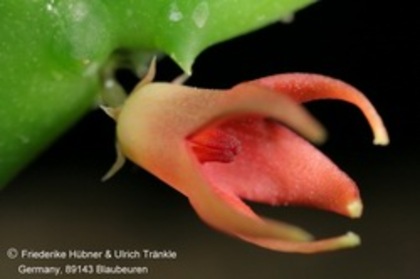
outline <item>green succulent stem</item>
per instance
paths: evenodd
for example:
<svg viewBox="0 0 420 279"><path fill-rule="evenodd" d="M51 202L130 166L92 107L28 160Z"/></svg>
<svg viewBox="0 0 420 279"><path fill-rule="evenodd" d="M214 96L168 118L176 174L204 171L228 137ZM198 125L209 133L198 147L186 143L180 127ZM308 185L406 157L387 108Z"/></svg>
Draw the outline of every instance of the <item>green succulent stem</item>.
<svg viewBox="0 0 420 279"><path fill-rule="evenodd" d="M95 106L98 95L104 90L104 69L112 56L117 52L128 56L127 60L140 75L147 65L151 53L163 53L170 56L185 72L190 74L193 62L199 53L214 44L265 26L282 18L287 18L298 10L312 3L314 0L217 0L213 1L189 0L126 0L122 1L108 0L2 0L0 6L0 187L5 185L29 162L55 139L85 114Z"/></svg>

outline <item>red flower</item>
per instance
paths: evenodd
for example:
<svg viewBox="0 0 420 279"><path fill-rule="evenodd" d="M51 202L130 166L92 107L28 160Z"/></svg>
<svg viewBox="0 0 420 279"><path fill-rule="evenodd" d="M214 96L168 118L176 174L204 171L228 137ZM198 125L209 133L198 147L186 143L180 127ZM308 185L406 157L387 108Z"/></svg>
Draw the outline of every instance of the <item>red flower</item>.
<svg viewBox="0 0 420 279"><path fill-rule="evenodd" d="M339 237L314 241L310 234L297 227L257 216L242 200L246 200L277 205L300 205L328 210L354 218L362 214L362 205L357 187L354 182L328 159L296 133L314 142L322 142L326 136L324 130L298 103L319 99L339 99L353 103L361 109L373 129L375 144L388 144L388 136L380 118L368 100L356 89L338 80L314 74L283 74L243 83L229 90L216 90L200 89L165 83L143 83L137 87L124 104L117 117L117 133L120 150L126 157L149 171L186 196L200 217L212 227L260 246L274 250L307 253L330 250L357 245L360 241L357 235L349 233Z"/></svg>

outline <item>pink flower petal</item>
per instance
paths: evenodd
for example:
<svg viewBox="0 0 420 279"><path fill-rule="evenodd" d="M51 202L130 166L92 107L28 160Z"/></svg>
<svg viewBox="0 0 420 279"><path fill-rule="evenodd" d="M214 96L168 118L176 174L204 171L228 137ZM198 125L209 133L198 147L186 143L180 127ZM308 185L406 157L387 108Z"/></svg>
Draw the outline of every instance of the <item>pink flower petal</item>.
<svg viewBox="0 0 420 279"><path fill-rule="evenodd" d="M306 113L304 109L288 99L286 94L298 101L305 101L326 96L317 92L325 87L329 90L328 97L342 98L336 89L348 89L344 83L335 86L328 85L335 80L317 76L282 75L246 83L225 91L197 89L171 84L147 84L141 86L129 97L118 116L117 134L121 150L128 158L151 172L188 197L197 214L208 224L222 231L258 245L272 250L308 253L354 246L361 241L352 233L339 237L311 242L312 235L297 227L257 216L241 199L245 199L277 205L295 204L321 208L353 217L360 216L362 208L357 188L354 183L329 160L290 129L313 141L319 142L324 139L324 132L318 123ZM361 106L376 130L380 130L380 119L374 110L368 111L370 105L362 95L354 97L354 91L346 90L346 98ZM377 132L380 141L384 141L386 133ZM303 94L308 87L311 94Z"/></svg>
<svg viewBox="0 0 420 279"><path fill-rule="evenodd" d="M292 205L309 206L336 212L347 216L356 217L361 216L361 203L358 190L354 182L328 159L310 144L279 123L259 117L250 117L241 119L235 119L222 124L215 129L204 131L191 139L196 145L199 140L200 146L207 146L211 155L202 166L203 173L214 187L231 192L244 199L275 205ZM219 148L225 150L231 158L229 162L224 160L226 156L214 156L214 147L210 145L216 140L214 136L216 130L219 144L229 141L235 143ZM200 162L204 152L198 153ZM231 153L232 145L236 151ZM205 138L206 133L210 134L209 138Z"/></svg>
<svg viewBox="0 0 420 279"><path fill-rule="evenodd" d="M257 84L269 89L277 91L290 97L299 103L322 99L336 99L352 103L362 111L369 123L374 134L374 144L381 145L387 145L389 141L388 133L383 123L381 118L373 106L365 96L358 90L352 86L339 80L325 76L316 74L296 73L289 73L287 74L279 74L262 78L248 82L251 84Z"/></svg>

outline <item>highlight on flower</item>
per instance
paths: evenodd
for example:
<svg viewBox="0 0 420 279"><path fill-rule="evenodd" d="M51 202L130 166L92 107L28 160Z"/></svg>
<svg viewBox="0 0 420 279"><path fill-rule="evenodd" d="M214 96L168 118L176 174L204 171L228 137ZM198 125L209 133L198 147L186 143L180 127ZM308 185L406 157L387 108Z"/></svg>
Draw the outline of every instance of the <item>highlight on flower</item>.
<svg viewBox="0 0 420 279"><path fill-rule="evenodd" d="M240 84L228 90L214 90L194 88L176 84L151 82L151 76L137 86L121 108L107 111L117 120L117 137L120 159L107 176L111 176L123 163L124 156L146 169L186 196L201 219L214 228L259 246L278 251L311 253L355 246L360 243L359 236L350 232L340 236L322 240L314 240L311 234L298 227L259 216L246 204L244 200L282 206L291 205L312 207L335 212L353 218L359 218L362 213L362 204L357 187L353 181L327 158L303 138L316 143L324 142L326 133L321 126L299 103L318 99L333 98L353 103L361 109L373 129L375 144L388 144L388 136L381 119L369 101L356 89L338 80L316 74L280 74Z"/></svg>

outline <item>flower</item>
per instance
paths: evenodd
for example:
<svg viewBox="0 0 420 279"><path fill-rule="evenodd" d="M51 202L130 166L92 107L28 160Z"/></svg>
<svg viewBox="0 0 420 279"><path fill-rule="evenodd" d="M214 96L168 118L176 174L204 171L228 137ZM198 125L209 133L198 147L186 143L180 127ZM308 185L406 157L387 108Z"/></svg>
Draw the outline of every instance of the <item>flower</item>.
<svg viewBox="0 0 420 279"><path fill-rule="evenodd" d="M380 117L370 103L358 90L343 82L324 76L312 74L282 74L242 83L228 90L214 90L194 88L176 84L150 82L152 73L135 88L122 107L117 110L107 111L117 120L117 134L120 159L124 156L149 171L186 196L201 219L214 228L262 247L278 251L310 253L355 246L360 243L359 237L351 232L341 236L315 241L309 233L298 227L258 216L243 200L265 203L273 205L300 205L332 211L353 218L361 217L362 204L357 187L354 182L301 136L316 143L325 140L325 130L299 103L320 99L340 99L354 104L360 108L366 117L374 133L374 143L384 145L388 143L387 133ZM123 160L118 160L108 177L123 164Z"/></svg>

